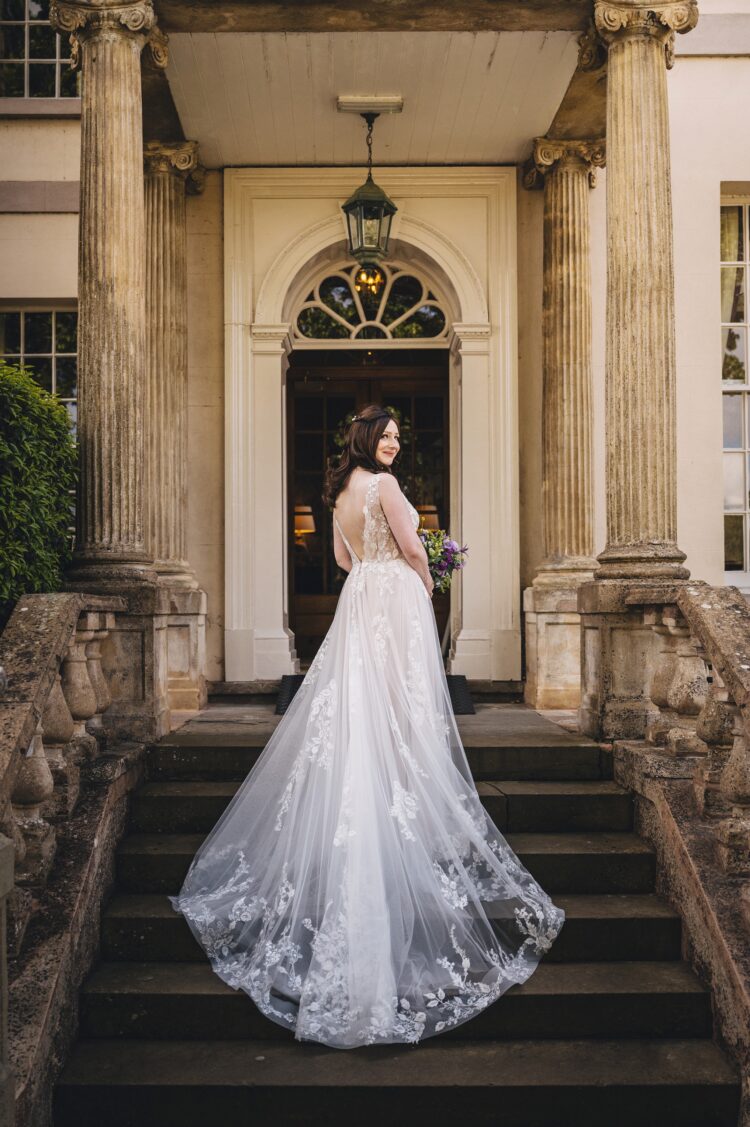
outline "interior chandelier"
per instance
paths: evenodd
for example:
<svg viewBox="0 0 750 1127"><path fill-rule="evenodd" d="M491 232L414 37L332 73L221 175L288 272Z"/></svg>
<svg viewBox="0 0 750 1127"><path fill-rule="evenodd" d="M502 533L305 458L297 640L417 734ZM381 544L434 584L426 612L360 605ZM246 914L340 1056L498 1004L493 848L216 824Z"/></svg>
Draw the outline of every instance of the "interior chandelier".
<svg viewBox="0 0 750 1127"><path fill-rule="evenodd" d="M349 253L361 265L355 276L355 287L359 293L365 290L376 296L385 281L378 267L378 262L386 257L392 220L397 210L396 206L383 190L372 179L372 142L374 121L379 115L375 113L362 113L367 126L368 172L366 182L356 190L342 206L347 222Z"/></svg>

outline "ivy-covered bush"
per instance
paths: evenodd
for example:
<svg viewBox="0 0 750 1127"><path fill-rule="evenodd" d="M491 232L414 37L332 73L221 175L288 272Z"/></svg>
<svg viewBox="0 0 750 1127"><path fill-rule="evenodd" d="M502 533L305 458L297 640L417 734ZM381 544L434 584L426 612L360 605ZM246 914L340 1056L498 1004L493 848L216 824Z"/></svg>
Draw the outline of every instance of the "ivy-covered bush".
<svg viewBox="0 0 750 1127"><path fill-rule="evenodd" d="M71 547L69 530L76 473L76 451L66 410L55 397L38 386L27 370L0 360L0 629L5 624L17 599L25 593L59 590L63 570L70 558Z"/></svg>

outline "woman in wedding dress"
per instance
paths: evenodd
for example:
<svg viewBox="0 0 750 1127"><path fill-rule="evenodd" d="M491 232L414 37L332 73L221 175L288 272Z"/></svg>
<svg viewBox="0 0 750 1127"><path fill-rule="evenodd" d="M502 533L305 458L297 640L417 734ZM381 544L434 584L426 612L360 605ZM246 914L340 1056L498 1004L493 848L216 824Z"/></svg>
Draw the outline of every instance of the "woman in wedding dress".
<svg viewBox="0 0 750 1127"><path fill-rule="evenodd" d="M174 905L183 914L222 981L245 991L266 1016L293 1031L297 1038L343 1048L379 1043L417 1042L467 1021L531 974L563 925L564 915L521 864L480 804L452 711L430 596L432 587L425 551L417 534L418 517L390 469L399 448L397 421L381 407L369 406L351 423L341 461L328 475L325 500L332 506L336 562L348 573L331 626L301 686L256 763L196 855Z"/></svg>

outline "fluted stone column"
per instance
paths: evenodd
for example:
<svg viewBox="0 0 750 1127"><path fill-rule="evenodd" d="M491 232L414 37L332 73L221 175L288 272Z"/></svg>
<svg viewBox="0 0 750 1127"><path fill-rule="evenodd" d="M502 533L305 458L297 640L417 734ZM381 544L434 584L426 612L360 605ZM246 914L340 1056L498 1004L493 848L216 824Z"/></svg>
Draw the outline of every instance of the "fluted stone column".
<svg viewBox="0 0 750 1127"><path fill-rule="evenodd" d="M676 427L673 251L669 130L666 69L671 65L674 33L690 31L698 19L696 2L636 4L605 2L595 3L595 23L608 48L607 127L607 209L608 253L606 367L607 490L607 545L600 557L600 578L687 577L676 541Z"/></svg>
<svg viewBox="0 0 750 1127"><path fill-rule="evenodd" d="M79 236L79 387L78 436L81 462L77 512L77 564L96 565L143 565L149 560L145 542L144 489L145 283L144 206L142 164L141 51L155 28L151 0L117 3L53 0L51 18L58 31L72 33L73 57L83 72L81 116L81 186Z"/></svg>
<svg viewBox="0 0 750 1127"><path fill-rule="evenodd" d="M81 153L78 286L79 298L79 369L78 434L80 457L75 558L66 578L67 587L94 593L127 594L128 608L107 640L103 659L112 678L113 700L102 719L104 733L117 738L153 738L170 729L167 689L167 627L168 594L160 589L147 544L149 488L145 423L146 355L145 285L146 265L142 127L141 54L147 44L156 65L166 66L166 40L156 26L152 0L52 0L50 18L55 29L71 37L74 64L82 70Z"/></svg>
<svg viewBox="0 0 750 1127"><path fill-rule="evenodd" d="M186 190L199 190L202 180L196 142L149 142L144 151L146 225L146 426L150 489L146 543L161 585L169 592L169 612L167 618L167 675L169 704L172 709L193 710L206 704L205 658L206 600L188 563L186 526L188 457L187 352L187 263Z"/></svg>
<svg viewBox="0 0 750 1127"><path fill-rule="evenodd" d="M148 457L151 481L147 544L157 572L195 587L195 582L187 562L186 523L187 485L187 270L186 197L187 182L198 170L197 142L166 143L149 142L144 149L146 237L146 357Z"/></svg>
<svg viewBox="0 0 750 1127"><path fill-rule="evenodd" d="M580 586L578 604L581 613L582 693L579 722L585 734L604 739L642 738L653 710L649 689L657 655L639 600L655 605L674 597L674 585L689 577L676 538L676 395L672 211L666 70L672 65L674 32L688 32L698 20L696 1L633 3L622 0L595 0L595 23L608 49L607 121L607 212L606 423L607 540L594 581Z"/></svg>
<svg viewBox="0 0 750 1127"><path fill-rule="evenodd" d="M595 567L593 536L591 316L591 283L588 194L595 181L595 168L604 164L605 147L603 141L539 139L535 141L533 171L544 176L543 402L542 406L543 512L544 559L524 599L526 638L526 701L536 707L577 707L580 700L580 620L577 610L577 587L592 577Z"/></svg>

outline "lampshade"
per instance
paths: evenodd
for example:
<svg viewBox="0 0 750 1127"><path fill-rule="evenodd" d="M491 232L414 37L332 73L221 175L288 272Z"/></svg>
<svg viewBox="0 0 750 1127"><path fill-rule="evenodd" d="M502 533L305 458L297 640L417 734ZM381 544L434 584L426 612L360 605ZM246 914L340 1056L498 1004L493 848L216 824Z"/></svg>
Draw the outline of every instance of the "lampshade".
<svg viewBox="0 0 750 1127"><path fill-rule="evenodd" d="M294 509L294 531L295 535L302 535L316 532L316 527L312 507L308 505L296 505Z"/></svg>
<svg viewBox="0 0 750 1127"><path fill-rule="evenodd" d="M415 506L420 516L420 527L428 531L439 530L439 520L437 507L435 505L426 504Z"/></svg>

